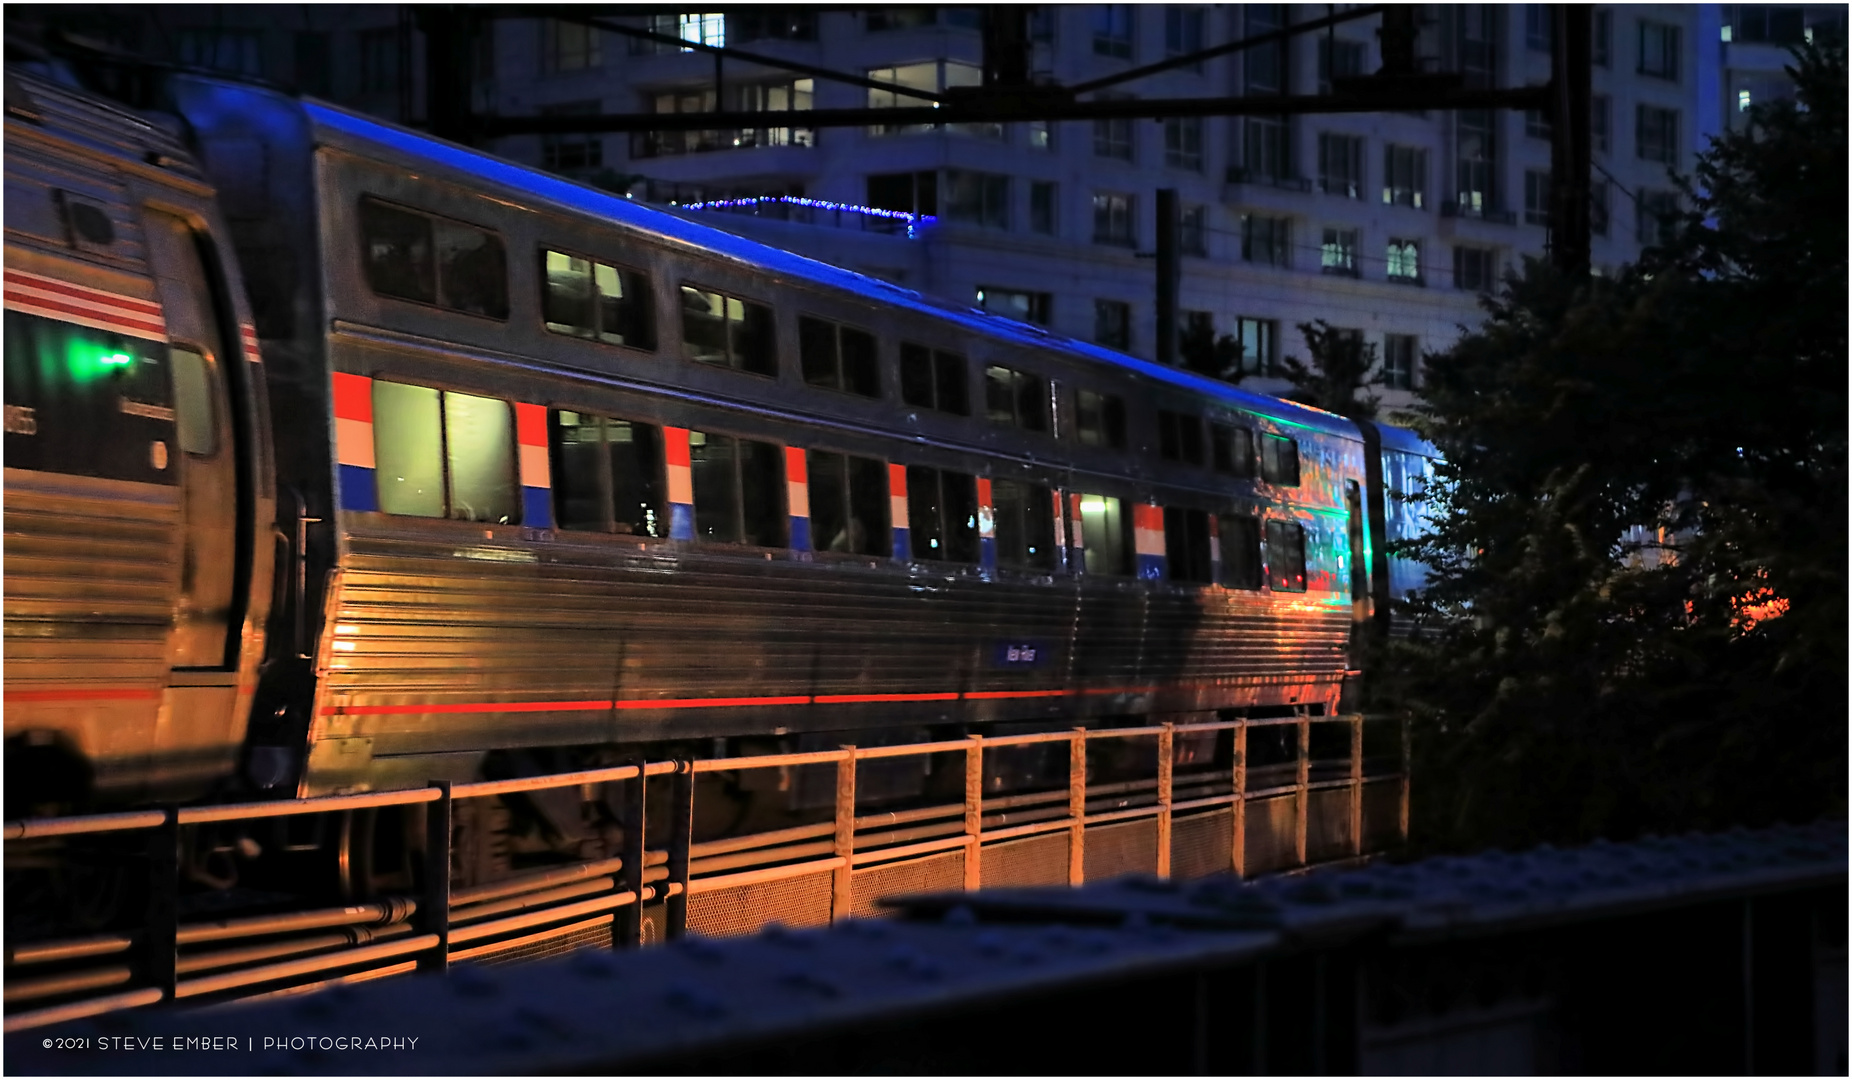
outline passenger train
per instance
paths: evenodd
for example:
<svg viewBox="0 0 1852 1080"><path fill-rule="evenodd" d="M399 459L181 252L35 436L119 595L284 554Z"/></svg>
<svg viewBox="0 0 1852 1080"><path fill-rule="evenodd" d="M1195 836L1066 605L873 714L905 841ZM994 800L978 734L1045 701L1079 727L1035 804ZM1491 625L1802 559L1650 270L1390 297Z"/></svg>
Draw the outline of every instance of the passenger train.
<svg viewBox="0 0 1852 1080"><path fill-rule="evenodd" d="M1433 453L1416 438L1140 360L752 242L693 220L305 98L216 76L169 71L133 110L51 78L52 65L8 61L5 166L5 691L9 810L357 791L608 762L645 748L773 736L867 743L906 734L1200 719L1220 711L1334 710L1352 663L1352 633L1419 578L1384 547L1418 526L1409 500Z"/></svg>

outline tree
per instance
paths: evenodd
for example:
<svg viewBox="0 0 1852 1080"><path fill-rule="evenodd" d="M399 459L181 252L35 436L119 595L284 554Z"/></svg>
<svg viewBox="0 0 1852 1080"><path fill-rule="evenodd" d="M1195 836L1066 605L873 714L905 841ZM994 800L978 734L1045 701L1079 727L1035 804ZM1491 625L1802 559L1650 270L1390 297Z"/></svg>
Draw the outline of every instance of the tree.
<svg viewBox="0 0 1852 1080"><path fill-rule="evenodd" d="M1429 359L1417 427L1446 456L1428 500L1435 531L1409 548L1431 566L1431 590L1413 607L1420 638L1396 648L1378 699L1408 710L1417 726L1417 833L1446 848L1536 843L1844 814L1846 774L1846 234L1846 81L1843 49L1797 53L1797 100L1757 107L1750 129L1717 139L1701 157L1673 238L1612 278L1573 282L1532 261L1487 303L1487 323Z"/></svg>
<svg viewBox="0 0 1852 1080"><path fill-rule="evenodd" d="M1354 419L1375 419L1380 401L1377 396L1362 393L1366 387L1380 384L1375 346L1364 342L1361 331L1334 328L1323 318L1297 324L1310 358L1309 364L1289 355L1281 363L1283 375L1292 385L1287 398Z"/></svg>
<svg viewBox="0 0 1852 1080"><path fill-rule="evenodd" d="M1233 336L1226 334L1217 337L1210 321L1188 321L1178 329L1178 356L1183 367L1198 374L1238 384L1247 373L1241 366L1241 349L1239 343Z"/></svg>

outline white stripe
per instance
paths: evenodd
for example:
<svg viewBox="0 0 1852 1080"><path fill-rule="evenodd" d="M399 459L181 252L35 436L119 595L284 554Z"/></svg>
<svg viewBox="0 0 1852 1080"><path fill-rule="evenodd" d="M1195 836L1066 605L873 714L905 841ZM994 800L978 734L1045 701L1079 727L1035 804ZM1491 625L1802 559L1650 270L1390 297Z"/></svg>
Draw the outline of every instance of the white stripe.
<svg viewBox="0 0 1852 1080"><path fill-rule="evenodd" d="M519 448L520 478L523 486L542 488L550 488L550 473L548 451L545 446L523 444Z"/></svg>
<svg viewBox="0 0 1852 1080"><path fill-rule="evenodd" d="M788 509L789 516L806 518L810 517L810 511L808 497L808 484L795 481L787 481Z"/></svg>
<svg viewBox="0 0 1852 1080"><path fill-rule="evenodd" d="M67 311L44 308L9 297L5 300L5 308L59 321L120 334L145 340L152 338L166 341L164 322L159 331L153 331L137 326L129 326L101 315L75 314ZM161 322L157 319L150 321Z"/></svg>
<svg viewBox="0 0 1852 1080"><path fill-rule="evenodd" d="M902 495L890 495L890 519L891 527L903 529L909 528L908 509L908 499Z"/></svg>
<svg viewBox="0 0 1852 1080"><path fill-rule="evenodd" d="M335 424L337 458L338 464L376 469L373 429L372 422L336 417Z"/></svg>
<svg viewBox="0 0 1852 1080"><path fill-rule="evenodd" d="M161 320L162 310L159 302L96 289L76 283L40 276L10 271L5 280L5 288L36 294L44 298L52 298L79 303L87 302L120 308L137 316ZM36 282L44 282L58 287L49 288ZM69 290L75 290L78 295L73 295Z"/></svg>

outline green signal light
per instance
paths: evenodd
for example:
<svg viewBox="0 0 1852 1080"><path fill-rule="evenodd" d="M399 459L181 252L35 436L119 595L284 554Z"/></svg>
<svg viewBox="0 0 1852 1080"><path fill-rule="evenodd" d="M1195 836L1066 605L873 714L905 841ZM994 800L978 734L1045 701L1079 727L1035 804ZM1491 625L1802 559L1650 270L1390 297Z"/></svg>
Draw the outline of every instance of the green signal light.
<svg viewBox="0 0 1852 1080"><path fill-rule="evenodd" d="M100 357L98 362L106 366L117 366L129 364L133 362L133 357L125 353L118 352L113 354Z"/></svg>
<svg viewBox="0 0 1852 1080"><path fill-rule="evenodd" d="M65 349L66 371L71 382L76 385L82 385L110 378L128 370L137 361L134 354L112 347L108 344L73 336L68 342Z"/></svg>

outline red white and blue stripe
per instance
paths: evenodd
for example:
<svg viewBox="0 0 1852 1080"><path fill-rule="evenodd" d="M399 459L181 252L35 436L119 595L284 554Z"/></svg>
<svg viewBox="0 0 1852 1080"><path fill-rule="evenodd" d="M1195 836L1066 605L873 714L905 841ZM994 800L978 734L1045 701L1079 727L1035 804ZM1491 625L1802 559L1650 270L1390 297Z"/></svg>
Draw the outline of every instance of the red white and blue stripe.
<svg viewBox="0 0 1852 1080"><path fill-rule="evenodd" d="M790 545L794 551L813 551L807 470L807 456L803 449L796 447L785 447L785 456Z"/></svg>
<svg viewBox="0 0 1852 1080"><path fill-rule="evenodd" d="M997 565L997 555L995 535L995 514L991 479L979 477L976 481L979 550L981 567L986 570L994 570Z"/></svg>
<svg viewBox="0 0 1852 1080"><path fill-rule="evenodd" d="M1136 504L1133 509L1134 519L1134 536L1138 577L1147 580L1160 580L1165 576L1166 564L1166 554L1163 511L1158 505Z"/></svg>
<svg viewBox="0 0 1852 1080"><path fill-rule="evenodd" d="M378 510L372 400L372 378L335 371L332 376L332 390L339 497L341 508L348 511L369 512Z"/></svg>
<svg viewBox="0 0 1852 1080"><path fill-rule="evenodd" d="M686 428L667 426L663 428L664 450L670 511L670 539L691 540L695 538L695 526L689 432Z"/></svg>
<svg viewBox="0 0 1852 1080"><path fill-rule="evenodd" d="M892 554L895 559L907 560L911 559L907 480L906 467L898 464L888 464L889 482L890 518L892 537Z"/></svg>
<svg viewBox="0 0 1852 1080"><path fill-rule="evenodd" d="M522 490L523 524L538 528L552 528L547 412L544 406L526 403L515 403L519 473Z"/></svg>

